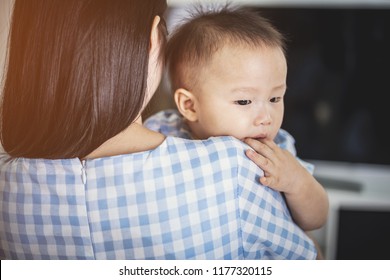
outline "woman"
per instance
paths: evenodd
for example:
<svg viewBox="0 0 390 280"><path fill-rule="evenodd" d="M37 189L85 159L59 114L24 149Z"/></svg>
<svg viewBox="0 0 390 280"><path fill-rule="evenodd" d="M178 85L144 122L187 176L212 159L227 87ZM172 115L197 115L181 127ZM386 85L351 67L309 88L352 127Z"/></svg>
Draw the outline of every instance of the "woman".
<svg viewBox="0 0 390 280"><path fill-rule="evenodd" d="M314 259L316 254L313 243L293 222L281 194L259 184L257 176L263 172L245 156L246 145L231 137L219 137L201 141L195 141L163 136L142 126L141 114L161 80L163 65L162 55L166 38L162 15L166 7L166 0L131 1L127 0L52 0L26 1L16 0L11 29L8 65L1 108L1 141L5 151L0 156L0 192L1 210L0 223L1 257L12 259L246 259L262 258L283 259Z"/></svg>

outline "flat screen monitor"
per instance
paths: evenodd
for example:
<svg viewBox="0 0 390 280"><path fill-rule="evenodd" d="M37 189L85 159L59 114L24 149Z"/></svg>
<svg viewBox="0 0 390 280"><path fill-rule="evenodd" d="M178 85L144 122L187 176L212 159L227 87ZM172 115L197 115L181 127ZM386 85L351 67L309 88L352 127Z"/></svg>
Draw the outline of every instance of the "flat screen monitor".
<svg viewBox="0 0 390 280"><path fill-rule="evenodd" d="M327 239L327 259L342 260L390 260L390 203L364 202L357 200L348 202L350 203L341 204L332 212L328 222Z"/></svg>

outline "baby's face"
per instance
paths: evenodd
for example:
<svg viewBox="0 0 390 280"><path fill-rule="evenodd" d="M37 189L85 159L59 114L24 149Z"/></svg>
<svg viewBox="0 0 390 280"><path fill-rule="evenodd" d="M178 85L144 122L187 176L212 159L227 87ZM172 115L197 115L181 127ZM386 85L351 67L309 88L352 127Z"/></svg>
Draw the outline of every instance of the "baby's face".
<svg viewBox="0 0 390 280"><path fill-rule="evenodd" d="M196 97L195 104L198 116L198 122L192 123L191 128L194 138L204 139L213 136L231 135L239 139L249 138L263 138L274 139L281 126L284 112L284 96L286 89L287 66L285 57L281 49L265 47L251 48L240 46L227 46L218 51L208 66L201 71L199 79L200 83L198 90L194 93Z"/></svg>

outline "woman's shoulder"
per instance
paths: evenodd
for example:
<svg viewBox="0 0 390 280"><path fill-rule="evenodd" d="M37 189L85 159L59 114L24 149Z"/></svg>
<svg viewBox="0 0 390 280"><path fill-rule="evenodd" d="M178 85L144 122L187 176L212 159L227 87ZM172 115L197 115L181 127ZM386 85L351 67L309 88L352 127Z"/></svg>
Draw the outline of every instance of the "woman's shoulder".
<svg viewBox="0 0 390 280"><path fill-rule="evenodd" d="M230 136L212 137L205 140L193 140L176 137L168 136L162 144L154 149L149 151L112 156L93 159L88 159L87 162L89 167L97 166L104 167L123 164L127 165L130 163L135 166L139 162L147 163L151 165L158 165L167 162L177 162L182 163L187 162L191 165L195 162L206 165L212 166L216 165L233 168L240 168L240 166L246 166L253 169L259 168L245 156L245 152L249 147L244 143L235 138ZM15 158L10 157L7 153L0 153L1 172L8 170L18 170L24 167L28 166L28 170L33 172L38 169L47 170L55 170L66 169L78 173L79 169L83 167L83 162L76 158L72 159L61 159L57 160L41 159Z"/></svg>
<svg viewBox="0 0 390 280"><path fill-rule="evenodd" d="M213 152L219 154L226 154L230 156L245 156L245 152L249 147L248 145L237 139L231 136L220 136L216 137L211 137L207 139L203 140L196 140L186 139L175 137L166 137L166 143L168 150L172 151L173 146L179 153L183 151L188 153L195 152L203 153L206 152L209 154Z"/></svg>
<svg viewBox="0 0 390 280"><path fill-rule="evenodd" d="M180 159L180 161L198 161L206 165L207 164L217 165L226 168L235 168L239 173L243 169L249 170L253 173L262 174L263 171L253 162L246 156L245 151L251 148L247 144L231 136L220 136L216 137L212 137L204 140L192 140L175 137L167 137L165 143L158 152L159 156L164 155L168 158L173 158Z"/></svg>

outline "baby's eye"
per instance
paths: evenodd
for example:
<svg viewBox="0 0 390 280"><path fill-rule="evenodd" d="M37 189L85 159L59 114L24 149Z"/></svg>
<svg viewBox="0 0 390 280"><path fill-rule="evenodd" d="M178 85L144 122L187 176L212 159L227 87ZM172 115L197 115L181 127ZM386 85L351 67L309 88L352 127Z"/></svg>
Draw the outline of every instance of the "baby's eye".
<svg viewBox="0 0 390 280"><path fill-rule="evenodd" d="M252 103L252 101L250 100L239 100L235 101L235 104L242 105L248 105Z"/></svg>
<svg viewBox="0 0 390 280"><path fill-rule="evenodd" d="M272 103L276 103L281 101L283 99L280 97L274 97L270 99L271 104Z"/></svg>

